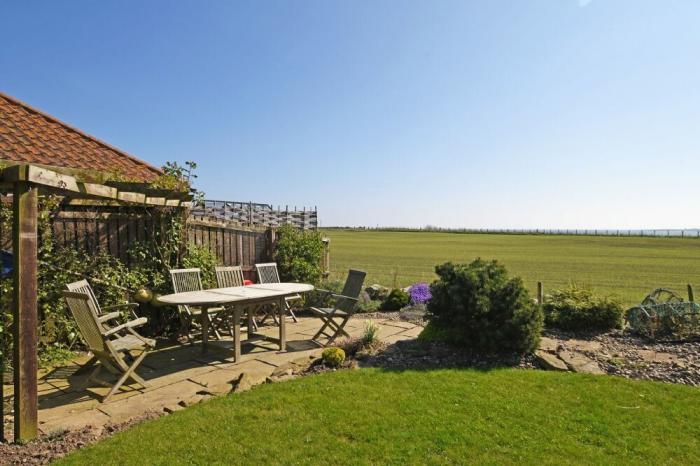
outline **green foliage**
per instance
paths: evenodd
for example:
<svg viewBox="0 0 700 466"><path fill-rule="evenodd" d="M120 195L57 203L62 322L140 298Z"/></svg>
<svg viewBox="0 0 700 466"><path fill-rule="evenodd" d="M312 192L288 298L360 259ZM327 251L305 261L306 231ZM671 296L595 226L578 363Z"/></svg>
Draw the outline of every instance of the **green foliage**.
<svg viewBox="0 0 700 466"><path fill-rule="evenodd" d="M314 284L319 283L323 272L321 264L323 249L323 244L321 235L318 231L300 230L288 224L277 229L277 238L273 257L278 266L281 281L300 282Z"/></svg>
<svg viewBox="0 0 700 466"><path fill-rule="evenodd" d="M186 253L182 261L183 268L200 268L202 283L204 288L215 288L217 284L215 272L215 266L219 264L215 254L207 248L190 244L188 244Z"/></svg>
<svg viewBox="0 0 700 466"><path fill-rule="evenodd" d="M378 311L383 301L377 300L372 300L367 292L363 291L360 295L356 308L356 312L361 313L369 313Z"/></svg>
<svg viewBox="0 0 700 466"><path fill-rule="evenodd" d="M324 308L331 307L334 301L332 294L336 294L340 293L343 287L343 282L336 280L332 280L321 283L319 287L310 292L302 294L303 307L311 307Z"/></svg>
<svg viewBox="0 0 700 466"><path fill-rule="evenodd" d="M546 296L544 306L545 325L565 330L593 330L604 331L616 328L622 328L624 312L622 305L613 297L596 295L590 289L571 284L568 288L557 290Z"/></svg>
<svg viewBox="0 0 700 466"><path fill-rule="evenodd" d="M322 359L325 364L331 367L339 367L344 361L346 356L344 350L340 348L334 347L326 348L322 353Z"/></svg>
<svg viewBox="0 0 700 466"><path fill-rule="evenodd" d="M440 279L431 285L432 300L428 303L427 317L431 324L438 328L448 341L484 353L497 353L508 352L525 353L533 351L538 346L543 319L541 307L533 302L519 277L509 278L505 268L496 261L485 261L477 259L468 265L447 263L437 266L436 272Z"/></svg>
<svg viewBox="0 0 700 466"><path fill-rule="evenodd" d="M363 345L370 346L376 344L378 341L378 335L380 330L380 326L375 322L371 320L367 320L365 323L363 333L361 338Z"/></svg>
<svg viewBox="0 0 700 466"><path fill-rule="evenodd" d="M389 294L386 299L382 302L379 309L385 311L396 311L401 309L409 304L410 298L408 293L400 289L393 289Z"/></svg>
<svg viewBox="0 0 700 466"><path fill-rule="evenodd" d="M424 328L421 332L418 337L419 340L430 342L442 342L446 343L450 342L451 337L448 330L439 327L432 322L428 322Z"/></svg>
<svg viewBox="0 0 700 466"><path fill-rule="evenodd" d="M204 193L191 187L193 181L198 176L194 173L198 165L193 161L186 161L184 166L177 163L168 161L162 168L163 174L158 177L151 185L152 188L173 191L185 192L189 191L193 197L193 202L197 203L202 201L204 197Z"/></svg>

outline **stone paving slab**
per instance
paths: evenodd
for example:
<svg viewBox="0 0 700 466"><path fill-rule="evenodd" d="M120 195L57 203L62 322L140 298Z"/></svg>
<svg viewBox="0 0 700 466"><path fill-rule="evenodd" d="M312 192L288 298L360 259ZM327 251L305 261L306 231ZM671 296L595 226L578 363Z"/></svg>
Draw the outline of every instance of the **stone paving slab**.
<svg viewBox="0 0 700 466"><path fill-rule="evenodd" d="M201 354L201 345L178 345L160 341L157 350L147 356L137 372L150 384L145 389L135 384L125 386L107 403L99 402L109 389L98 385L81 389L92 368L85 365L91 360L89 355L81 355L70 365L39 373L39 427L44 434L61 429L78 429L90 425L100 430L106 423L123 422L150 412L173 412L212 396L228 393L240 377L245 374L247 383L256 384L262 383L272 374L297 361L319 357L323 349L309 339L320 328L321 320L302 316L297 323L287 321L287 351L280 352L276 344L264 341L246 342L244 331L241 362L233 363L230 340L211 341L211 347L206 355ZM415 338L423 328L406 322L373 319L380 327L379 338L390 344L402 340ZM346 328L352 336L360 336L364 330L364 320L361 315L348 321ZM260 329L260 333L273 337L278 336L278 328L271 325ZM5 397L11 396L13 386L5 384Z"/></svg>

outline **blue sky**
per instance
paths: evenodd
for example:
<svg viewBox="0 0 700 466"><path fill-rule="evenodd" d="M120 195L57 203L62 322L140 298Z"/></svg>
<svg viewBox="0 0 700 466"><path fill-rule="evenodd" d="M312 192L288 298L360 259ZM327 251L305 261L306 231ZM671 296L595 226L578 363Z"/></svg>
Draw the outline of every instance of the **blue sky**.
<svg viewBox="0 0 700 466"><path fill-rule="evenodd" d="M198 186L211 198L318 207L323 225L433 225L462 227L633 228L697 227L700 223L700 2L624 0L342 1L7 1L0 3L0 89L158 166L169 160L199 162Z"/></svg>

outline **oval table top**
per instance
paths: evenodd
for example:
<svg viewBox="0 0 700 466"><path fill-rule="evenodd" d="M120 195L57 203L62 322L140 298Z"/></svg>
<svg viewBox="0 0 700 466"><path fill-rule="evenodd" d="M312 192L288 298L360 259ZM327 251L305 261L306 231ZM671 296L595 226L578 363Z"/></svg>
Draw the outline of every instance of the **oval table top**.
<svg viewBox="0 0 700 466"><path fill-rule="evenodd" d="M297 283L271 283L269 284L258 284L245 286L202 290L169 294L158 297L158 301L165 304L178 305L201 306L212 306L238 302L261 300L277 297L293 295L311 291L315 288L311 284Z"/></svg>

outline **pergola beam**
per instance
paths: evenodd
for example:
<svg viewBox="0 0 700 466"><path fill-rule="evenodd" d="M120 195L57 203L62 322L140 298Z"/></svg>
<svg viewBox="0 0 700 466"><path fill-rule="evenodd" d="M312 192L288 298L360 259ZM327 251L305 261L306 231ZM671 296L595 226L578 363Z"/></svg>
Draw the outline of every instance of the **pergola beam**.
<svg viewBox="0 0 700 466"><path fill-rule="evenodd" d="M189 193L150 188L142 183L112 182L108 184L102 184L80 181L74 176L65 174L46 168L33 165L13 165L2 170L2 178L0 184L7 188L14 183L23 181L33 183L47 190L66 196L74 198L118 201L131 204L138 204L159 206L182 207L189 206L188 202L191 197Z"/></svg>

